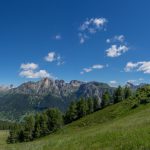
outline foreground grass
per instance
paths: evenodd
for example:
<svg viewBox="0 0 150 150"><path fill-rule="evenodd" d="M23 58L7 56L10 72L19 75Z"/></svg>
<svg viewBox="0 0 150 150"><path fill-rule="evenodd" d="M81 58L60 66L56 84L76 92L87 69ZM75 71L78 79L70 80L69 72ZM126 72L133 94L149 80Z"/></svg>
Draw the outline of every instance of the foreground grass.
<svg viewBox="0 0 150 150"><path fill-rule="evenodd" d="M56 133L46 137L37 140L32 142L24 143L12 144L8 145L5 141L8 133L5 131L0 131L0 150L149 150L150 148L150 104L142 105L135 109L129 110L128 106L121 103L114 105L110 106L105 109L99 111L79 120L65 127Z"/></svg>

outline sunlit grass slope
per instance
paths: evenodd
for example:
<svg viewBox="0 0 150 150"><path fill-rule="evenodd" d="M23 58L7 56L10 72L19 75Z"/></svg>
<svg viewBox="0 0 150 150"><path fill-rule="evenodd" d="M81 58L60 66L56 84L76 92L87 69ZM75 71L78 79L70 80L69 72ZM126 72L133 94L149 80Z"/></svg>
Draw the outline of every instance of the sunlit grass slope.
<svg viewBox="0 0 150 150"><path fill-rule="evenodd" d="M0 150L150 150L150 104L142 105L132 110L125 102L122 102L117 104L110 106L102 110L96 112L66 126L58 132L46 137L37 140L32 142L24 143L13 144L7 145L5 142L7 135L6 131L0 131Z"/></svg>

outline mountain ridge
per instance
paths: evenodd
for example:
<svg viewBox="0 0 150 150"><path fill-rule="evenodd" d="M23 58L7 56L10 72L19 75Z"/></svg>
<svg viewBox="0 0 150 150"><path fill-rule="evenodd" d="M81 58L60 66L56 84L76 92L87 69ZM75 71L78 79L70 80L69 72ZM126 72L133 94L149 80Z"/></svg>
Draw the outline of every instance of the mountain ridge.
<svg viewBox="0 0 150 150"><path fill-rule="evenodd" d="M76 80L73 80L68 83L67 83L63 80L54 80L47 78L45 78L41 80L36 82L30 81L26 83L21 84L20 86L7 90L7 92L0 97L0 115L2 116L6 116L10 118L18 118L26 113L39 111L47 108L54 107L58 107L61 111L65 111L70 103L73 101L77 100L82 97L86 98L90 97L94 97L98 99L99 100L99 104L101 104L101 100L102 94L106 91L107 91L111 94L112 94L115 88L111 87L107 84L94 81L88 82L84 82Z"/></svg>
<svg viewBox="0 0 150 150"><path fill-rule="evenodd" d="M92 97L93 98L97 98L99 102L99 105L101 105L102 101L101 99L104 92L109 92L112 96L114 89L115 91L115 87L112 87L106 83L98 82L94 81L86 82L75 80L71 80L70 82L66 82L63 80L53 80L49 78L44 78L36 82L30 81L22 84L17 87L13 88L11 85L11 88L5 88L5 90L0 92L0 117L5 120L9 119L11 120L18 119L24 115L28 113L30 113L40 111L49 108L58 107L61 111L65 112L67 108L72 101L75 101L81 98L81 97L86 98ZM144 85L145 84L135 85L131 84L133 83L128 83L124 86L127 86L133 90L133 91L140 87Z"/></svg>

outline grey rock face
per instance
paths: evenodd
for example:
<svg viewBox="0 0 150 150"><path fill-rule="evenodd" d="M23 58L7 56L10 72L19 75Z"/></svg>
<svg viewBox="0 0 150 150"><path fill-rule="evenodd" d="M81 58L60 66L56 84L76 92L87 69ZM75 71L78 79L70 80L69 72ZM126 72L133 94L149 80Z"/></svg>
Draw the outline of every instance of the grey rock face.
<svg viewBox="0 0 150 150"><path fill-rule="evenodd" d="M81 84L83 84L83 82L78 81L74 80L69 83L67 83L63 80L52 80L48 78L45 78L37 82L28 82L21 85L16 88L10 90L10 93L28 94L35 95L43 95L52 94L56 96L67 96L67 95L72 93L78 90Z"/></svg>

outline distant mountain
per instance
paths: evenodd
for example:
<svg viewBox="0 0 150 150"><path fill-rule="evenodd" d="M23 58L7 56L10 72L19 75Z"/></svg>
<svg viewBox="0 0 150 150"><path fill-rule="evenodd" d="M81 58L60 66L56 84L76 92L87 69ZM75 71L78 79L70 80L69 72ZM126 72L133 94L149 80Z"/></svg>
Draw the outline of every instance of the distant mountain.
<svg viewBox="0 0 150 150"><path fill-rule="evenodd" d="M101 98L103 93L106 91L110 92L110 94L112 94L114 90L114 88L105 83L93 82L85 82L74 80L70 81L72 82L67 83L63 80L54 80L47 78L45 78L37 82L30 82L24 83L19 86L15 88L11 88L5 91L3 95L3 96L0 97L0 117L4 119L10 119L12 120L20 117L27 113L39 111L50 107L57 107L63 111L65 111L70 102L78 99L81 97L87 98L88 97L95 97L99 99L99 103L101 103Z"/></svg>
<svg viewBox="0 0 150 150"><path fill-rule="evenodd" d="M11 86L8 86L0 85L0 95L5 94L7 92L9 92L7 91L11 89Z"/></svg>
<svg viewBox="0 0 150 150"><path fill-rule="evenodd" d="M134 84L130 82L127 82L125 86L129 87L130 89L134 91L141 87L148 84L144 83L141 83L137 85Z"/></svg>

